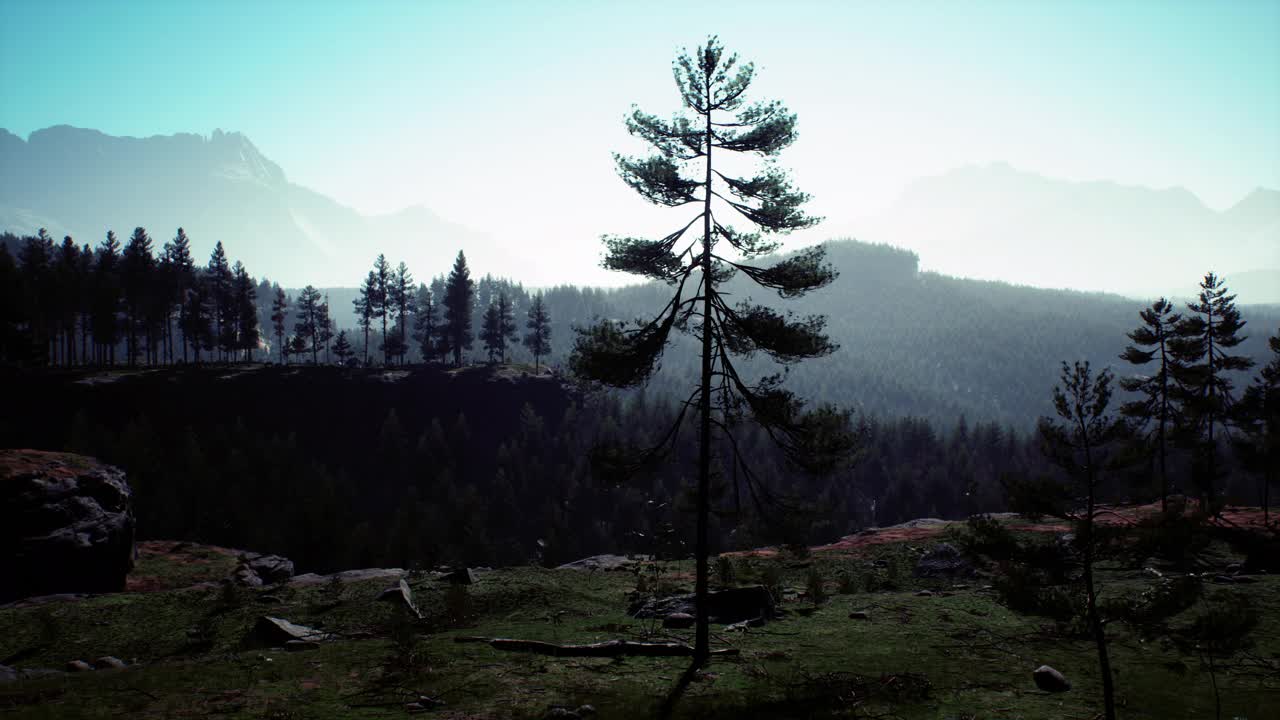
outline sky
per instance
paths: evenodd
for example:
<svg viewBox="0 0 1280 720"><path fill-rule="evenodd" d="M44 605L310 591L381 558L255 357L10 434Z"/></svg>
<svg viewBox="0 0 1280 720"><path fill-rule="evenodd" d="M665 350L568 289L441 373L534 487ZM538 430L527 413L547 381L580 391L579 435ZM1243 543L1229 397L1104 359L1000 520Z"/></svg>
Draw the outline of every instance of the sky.
<svg viewBox="0 0 1280 720"><path fill-rule="evenodd" d="M622 123L632 103L664 117L678 108L669 65L681 47L696 47L711 32L758 67L754 97L782 99L799 117L800 140L780 158L828 222L809 235L839 234L888 206L909 181L967 164L1002 162L1051 177L1189 189L1215 210L1227 208L1257 186L1280 188L1280 0L1104 2L963 2L514 2L231 0L209 1L3 0L0 6L0 126L22 135L49 125L68 124L131 136L224 130L243 132L294 181L369 215L422 204L449 220L492 233L505 242L546 246L547 258L598 255L601 233L662 233L684 222L639 200L614 174L611 152L641 153Z"/></svg>

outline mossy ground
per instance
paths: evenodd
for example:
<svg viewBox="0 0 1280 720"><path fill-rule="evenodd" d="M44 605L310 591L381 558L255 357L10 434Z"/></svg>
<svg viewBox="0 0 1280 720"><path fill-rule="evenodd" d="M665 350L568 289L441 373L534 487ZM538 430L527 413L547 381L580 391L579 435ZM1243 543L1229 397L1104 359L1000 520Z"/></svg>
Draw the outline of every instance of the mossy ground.
<svg viewBox="0 0 1280 720"><path fill-rule="evenodd" d="M20 718L374 718L406 716L405 703L425 694L446 702L424 715L445 718L540 718L553 706L594 705L600 718L653 718L688 664L684 658L557 658L497 651L485 644L454 642L460 634L562 641L690 637L626 615L627 597L637 586L636 574L513 568L484 573L463 593L427 576L409 578L426 619L406 626L392 605L374 601L387 580L271 588L233 593L214 587L107 595L69 602L0 610L0 659L22 668L61 668L67 661L113 655L135 664L126 670L103 670L0 685L0 714ZM1050 621L1009 611L977 578L961 589L949 581L912 579L909 569L926 540L869 546L864 553L820 552L803 559L786 556L734 558L735 578L802 590L815 569L831 598L816 607L800 593L787 592L783 619L738 633L713 626L716 645L737 647L741 655L716 659L687 686L675 708L676 717L749 718L865 717L1014 719L1093 718L1101 709L1096 655L1089 638L1064 632ZM1211 682L1198 659L1114 623L1109 630L1122 718L1213 718ZM243 640L259 615L277 616L339 634L342 638L305 652L248 648ZM1257 679L1220 674L1224 718L1280 718L1280 694ZM1252 596L1262 621L1254 634L1254 655L1273 660L1280 656L1280 579L1263 575L1257 583L1235 588ZM1106 567L1100 576L1108 596L1137 594L1154 581L1137 569ZM1030 671L1048 663L1071 678L1073 690L1057 695L1036 690ZM667 563L658 568L658 579L672 589L689 586L690 563ZM849 619L850 610L867 610L870 620ZM174 575L189 580L190 569L173 568ZM163 576L163 567L139 568Z"/></svg>

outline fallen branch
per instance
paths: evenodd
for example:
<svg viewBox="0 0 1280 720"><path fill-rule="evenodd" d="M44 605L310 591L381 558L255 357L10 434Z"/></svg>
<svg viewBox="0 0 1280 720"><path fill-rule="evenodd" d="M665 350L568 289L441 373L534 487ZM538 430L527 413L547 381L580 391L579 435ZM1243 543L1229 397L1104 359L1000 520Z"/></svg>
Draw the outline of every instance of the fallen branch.
<svg viewBox="0 0 1280 720"><path fill-rule="evenodd" d="M460 643L484 642L494 649L513 652L523 652L561 657L673 656L693 656L694 650L692 646L676 642L644 642L620 640L611 640L597 643L577 645L564 645L540 641L503 638L488 638L473 636L456 636L453 641ZM725 648L711 651L712 656L727 656L740 654L738 648Z"/></svg>

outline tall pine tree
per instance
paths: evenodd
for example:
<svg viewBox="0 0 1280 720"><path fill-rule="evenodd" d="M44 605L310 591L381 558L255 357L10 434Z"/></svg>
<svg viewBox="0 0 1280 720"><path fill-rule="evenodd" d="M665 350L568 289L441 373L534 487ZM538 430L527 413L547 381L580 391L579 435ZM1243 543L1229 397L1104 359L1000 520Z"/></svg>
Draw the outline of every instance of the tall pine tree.
<svg viewBox="0 0 1280 720"><path fill-rule="evenodd" d="M1226 286L1218 276L1211 272L1202 279L1197 300L1187 305L1190 315L1180 321L1169 344L1170 351L1178 363L1178 395L1184 414L1183 439L1193 450L1192 473L1211 513L1219 513L1218 479L1218 445L1232 406L1234 383L1230 373L1248 369L1254 362L1247 357L1229 354L1229 350L1239 345L1246 338L1239 334L1245 324Z"/></svg>
<svg viewBox="0 0 1280 720"><path fill-rule="evenodd" d="M475 284L471 277L464 253L460 250L446 281L444 296L442 302L444 309L444 332L441 338L446 342L442 352L452 352L455 366L460 367L462 363L462 354L464 350L470 350L474 337L472 331L472 313L475 291Z"/></svg>
<svg viewBox="0 0 1280 720"><path fill-rule="evenodd" d="M535 357L535 373L539 371L539 364L541 357L548 355L551 350L550 342L551 332L550 318L544 302L542 293L538 293L533 299L529 309L526 324L527 332L524 337L523 342L525 346Z"/></svg>
<svg viewBox="0 0 1280 720"><path fill-rule="evenodd" d="M1127 346L1120 357L1133 365L1144 366L1156 361L1153 374L1121 379L1120 384L1125 391L1138 394L1139 398L1124 404L1120 409L1120 415L1150 427L1142 437L1149 454L1157 460L1160 482L1162 510L1167 511L1167 500L1170 490L1167 467L1168 435L1178 422L1177 406L1173 399L1175 392L1175 375L1181 367L1170 351L1169 343L1182 316L1172 312L1173 304L1162 297L1139 313L1144 324L1127 334L1134 344Z"/></svg>
<svg viewBox="0 0 1280 720"><path fill-rule="evenodd" d="M783 363L827 355L837 348L825 335L823 317L794 318L748 300L733 307L719 287L737 272L788 299L828 285L836 277L819 247L805 250L766 268L748 262L780 248L772 236L811 226L818 221L800 209L809 197L794 188L786 173L769 163L753 176L733 177L713 165L713 156L742 154L773 158L796 139L796 118L778 101L747 104L745 95L754 78L754 67L726 54L714 36L694 54L683 53L675 62L675 80L687 113L668 121L635 108L627 120L628 131L654 147L650 158L636 159L614 155L621 178L648 201L664 207L700 206L700 212L662 239L606 236L605 267L669 283L674 295L655 319L629 327L608 320L580 332L570 364L579 376L621 388L641 384L651 375L673 329L688 329L699 335L701 363L696 402L684 404L662 448L674 440L689 406L697 408L698 420L695 667L709 657L708 570L713 428L734 448L734 461L755 498L766 495L729 430L742 414L754 418L780 446L789 461L809 471L830 471L854 449L854 435L848 431L848 414L829 408L806 414L799 399L783 388L778 373L755 381L743 377L734 359L762 352ZM743 232L728 223L734 214L754 228ZM701 236L686 241L686 232L701 220Z"/></svg>

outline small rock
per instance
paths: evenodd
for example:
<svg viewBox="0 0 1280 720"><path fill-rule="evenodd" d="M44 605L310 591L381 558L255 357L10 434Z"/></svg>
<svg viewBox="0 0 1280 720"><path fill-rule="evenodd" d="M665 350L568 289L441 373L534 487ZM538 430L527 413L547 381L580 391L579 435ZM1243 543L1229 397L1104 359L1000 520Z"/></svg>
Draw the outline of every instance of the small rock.
<svg viewBox="0 0 1280 720"><path fill-rule="evenodd" d="M676 612L666 616L663 621L663 627L671 629L686 629L693 626L695 622L695 617L691 614L680 612Z"/></svg>
<svg viewBox="0 0 1280 720"><path fill-rule="evenodd" d="M404 707L405 711L411 714L414 714L423 712L427 709L423 705L417 702L409 702Z"/></svg>
<svg viewBox="0 0 1280 720"><path fill-rule="evenodd" d="M579 716L584 717L594 716L596 714L596 710L593 705L585 704L576 709Z"/></svg>
<svg viewBox="0 0 1280 720"><path fill-rule="evenodd" d="M857 610L849 613L849 618L859 620L869 620L870 616L869 612L864 610Z"/></svg>
<svg viewBox="0 0 1280 720"><path fill-rule="evenodd" d="M11 667L4 665L0 665L0 684L16 681L18 677L18 671Z"/></svg>
<svg viewBox="0 0 1280 720"><path fill-rule="evenodd" d="M727 625L726 624L725 631L744 631L749 627L760 627L765 624L765 620L763 616L751 618Z"/></svg>
<svg viewBox="0 0 1280 720"><path fill-rule="evenodd" d="M386 601L395 603L411 612L417 618L421 619L422 615L416 605L411 588L405 580L401 578L396 585L382 591L377 598L378 601Z"/></svg>
<svg viewBox="0 0 1280 720"><path fill-rule="evenodd" d="M93 667L87 662L80 660L74 660L66 663L65 670L68 672L85 672L93 670Z"/></svg>
<svg viewBox="0 0 1280 720"><path fill-rule="evenodd" d="M930 590L925 589L919 591L915 593L916 596L925 597L929 597L935 594Z"/></svg>
<svg viewBox="0 0 1280 720"><path fill-rule="evenodd" d="M284 646L287 651L294 652L313 650L321 647L319 642L303 640L288 640Z"/></svg>
<svg viewBox="0 0 1280 720"><path fill-rule="evenodd" d="M294 565L291 560L277 555L264 555L257 553L242 553L239 558L240 562L248 566L261 580L265 584L275 584L289 581L294 575Z"/></svg>
<svg viewBox="0 0 1280 720"><path fill-rule="evenodd" d="M1163 573L1156 569L1152 567L1145 567L1143 571L1146 574L1150 576L1158 579L1163 577Z"/></svg>
<svg viewBox="0 0 1280 720"><path fill-rule="evenodd" d="M580 720L581 717L577 711L563 707L552 707L544 717L548 720Z"/></svg>
<svg viewBox="0 0 1280 720"><path fill-rule="evenodd" d="M284 619L267 616L260 616L250 634L250 642L259 647L283 647L290 641L297 640L313 642L320 642L330 639L331 635L312 628L295 624Z"/></svg>
<svg viewBox="0 0 1280 720"><path fill-rule="evenodd" d="M1033 672L1033 678L1036 685L1039 689L1048 692L1064 692L1071 689L1071 684L1062 673L1051 667L1046 665L1042 665Z"/></svg>
<svg viewBox="0 0 1280 720"><path fill-rule="evenodd" d="M275 595L262 595L256 599L258 603L267 604L282 604L283 600L279 597Z"/></svg>
<svg viewBox="0 0 1280 720"><path fill-rule="evenodd" d="M93 661L94 668L99 670L108 669L123 669L127 666L125 662L113 656L102 656Z"/></svg>
<svg viewBox="0 0 1280 720"><path fill-rule="evenodd" d="M1227 572L1236 573L1241 571L1244 569L1244 565L1241 563L1232 563L1227 566L1226 569Z"/></svg>

